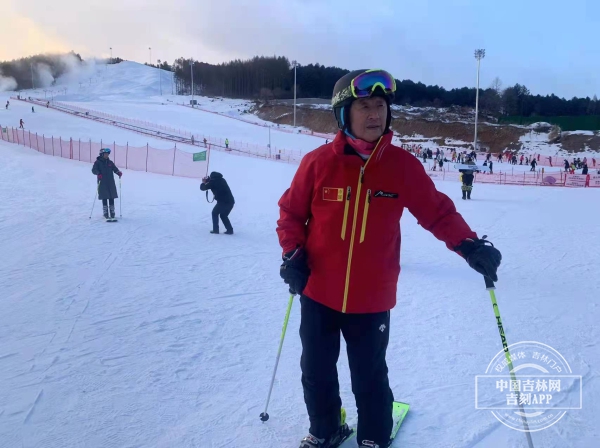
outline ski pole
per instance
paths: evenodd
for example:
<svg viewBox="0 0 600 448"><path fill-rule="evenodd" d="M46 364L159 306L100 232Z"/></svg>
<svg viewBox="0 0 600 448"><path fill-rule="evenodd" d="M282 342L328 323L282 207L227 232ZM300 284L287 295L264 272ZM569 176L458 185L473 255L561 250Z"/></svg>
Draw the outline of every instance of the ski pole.
<svg viewBox="0 0 600 448"><path fill-rule="evenodd" d="M269 390L266 404L264 412L260 414L261 421L266 422L269 418L267 411L273 387L277 369L284 340L290 313L293 303L294 298L294 294L291 294L289 300L285 317L281 336L275 365Z"/></svg>
<svg viewBox="0 0 600 448"><path fill-rule="evenodd" d="M92 209L90 214L89 219L91 219L93 212L93 211L97 197L99 193L99 188L100 182L98 182L97 189L96 193L94 197Z"/></svg>
<svg viewBox="0 0 600 448"><path fill-rule="evenodd" d="M490 296L497 323L501 338L504 351L512 381L516 383L516 378L513 365L510 357L509 348L506 339L495 294L495 286L493 281L486 276L484 276L485 284ZM529 448L534 448L527 420L527 418L523 406L519 399L519 409L522 422L527 439L528 445Z"/></svg>
<svg viewBox="0 0 600 448"><path fill-rule="evenodd" d="M120 198L119 204L120 218L122 218L122 192L121 183L121 179L119 176L119 200Z"/></svg>

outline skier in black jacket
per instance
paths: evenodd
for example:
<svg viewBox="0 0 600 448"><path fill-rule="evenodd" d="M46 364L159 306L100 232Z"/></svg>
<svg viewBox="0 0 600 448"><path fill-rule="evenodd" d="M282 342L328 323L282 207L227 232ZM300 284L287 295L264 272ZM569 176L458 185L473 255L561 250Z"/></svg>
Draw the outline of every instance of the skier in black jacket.
<svg viewBox="0 0 600 448"><path fill-rule="evenodd" d="M200 188L203 191L211 190L217 203L213 209L212 213L213 229L210 233L215 234L219 234L219 215L226 229L225 234L232 235L234 232L230 221L228 217L234 206L235 201L229 186L221 173L215 172L211 172L210 176L203 178Z"/></svg>
<svg viewBox="0 0 600 448"><path fill-rule="evenodd" d="M462 184L462 200L471 199L471 193L473 186L474 177L474 173L477 169L477 167L471 156L468 156L467 160L466 165L473 165L473 170L467 169L460 169Z"/></svg>
<svg viewBox="0 0 600 448"><path fill-rule="evenodd" d="M98 199L102 200L103 206L103 212L105 219L115 219L115 214L114 199L118 197L116 186L113 173L117 174L121 179L122 173L116 166L113 161L109 159L110 149L108 148L102 148L92 168L92 173L97 176L98 184Z"/></svg>

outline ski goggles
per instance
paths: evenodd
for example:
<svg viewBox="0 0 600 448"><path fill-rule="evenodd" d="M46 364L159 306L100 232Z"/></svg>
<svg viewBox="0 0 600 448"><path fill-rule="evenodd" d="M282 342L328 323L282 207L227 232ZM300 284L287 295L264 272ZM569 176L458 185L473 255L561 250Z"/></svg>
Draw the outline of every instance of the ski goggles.
<svg viewBox="0 0 600 448"><path fill-rule="evenodd" d="M375 91L377 87L381 88L386 95L393 95L396 90L396 83L394 77L389 73L383 70L377 69L369 70L359 75L352 80L350 85L353 98L369 98Z"/></svg>

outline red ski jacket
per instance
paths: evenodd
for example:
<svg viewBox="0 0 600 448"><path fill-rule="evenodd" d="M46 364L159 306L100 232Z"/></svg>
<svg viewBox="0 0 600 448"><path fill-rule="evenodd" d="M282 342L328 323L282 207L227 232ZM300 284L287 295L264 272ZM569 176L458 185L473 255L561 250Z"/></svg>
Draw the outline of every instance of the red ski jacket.
<svg viewBox="0 0 600 448"><path fill-rule="evenodd" d="M405 207L413 214L421 225L452 250L467 238L476 238L476 234L471 230L448 197L437 190L419 160L406 151L391 144L392 132L383 135L369 158L365 161L348 145L344 134L340 130L333 142L326 144L304 156L290 187L279 200L280 214L277 231L284 254L302 246L306 252L311 273L303 294L332 309L346 313L375 313L389 310L395 306L397 286L400 269L400 219Z"/></svg>

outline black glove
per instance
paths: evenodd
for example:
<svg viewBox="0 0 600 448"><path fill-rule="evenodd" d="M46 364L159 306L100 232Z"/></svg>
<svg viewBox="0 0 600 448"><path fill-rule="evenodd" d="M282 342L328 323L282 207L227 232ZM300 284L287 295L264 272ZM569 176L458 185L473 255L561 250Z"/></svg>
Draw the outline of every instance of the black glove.
<svg viewBox="0 0 600 448"><path fill-rule="evenodd" d="M473 240L469 239L465 240L458 246L454 249L458 252L465 258L471 268L495 282L498 281L497 270L501 263L502 257L498 249L495 248L492 243L486 240L487 236L485 234L482 239L477 239Z"/></svg>
<svg viewBox="0 0 600 448"><path fill-rule="evenodd" d="M307 283L310 272L307 263L306 254L302 248L298 248L293 251L286 253L283 257L283 262L280 268L280 275L285 283L289 285L289 292L294 295L298 294L301 295Z"/></svg>

